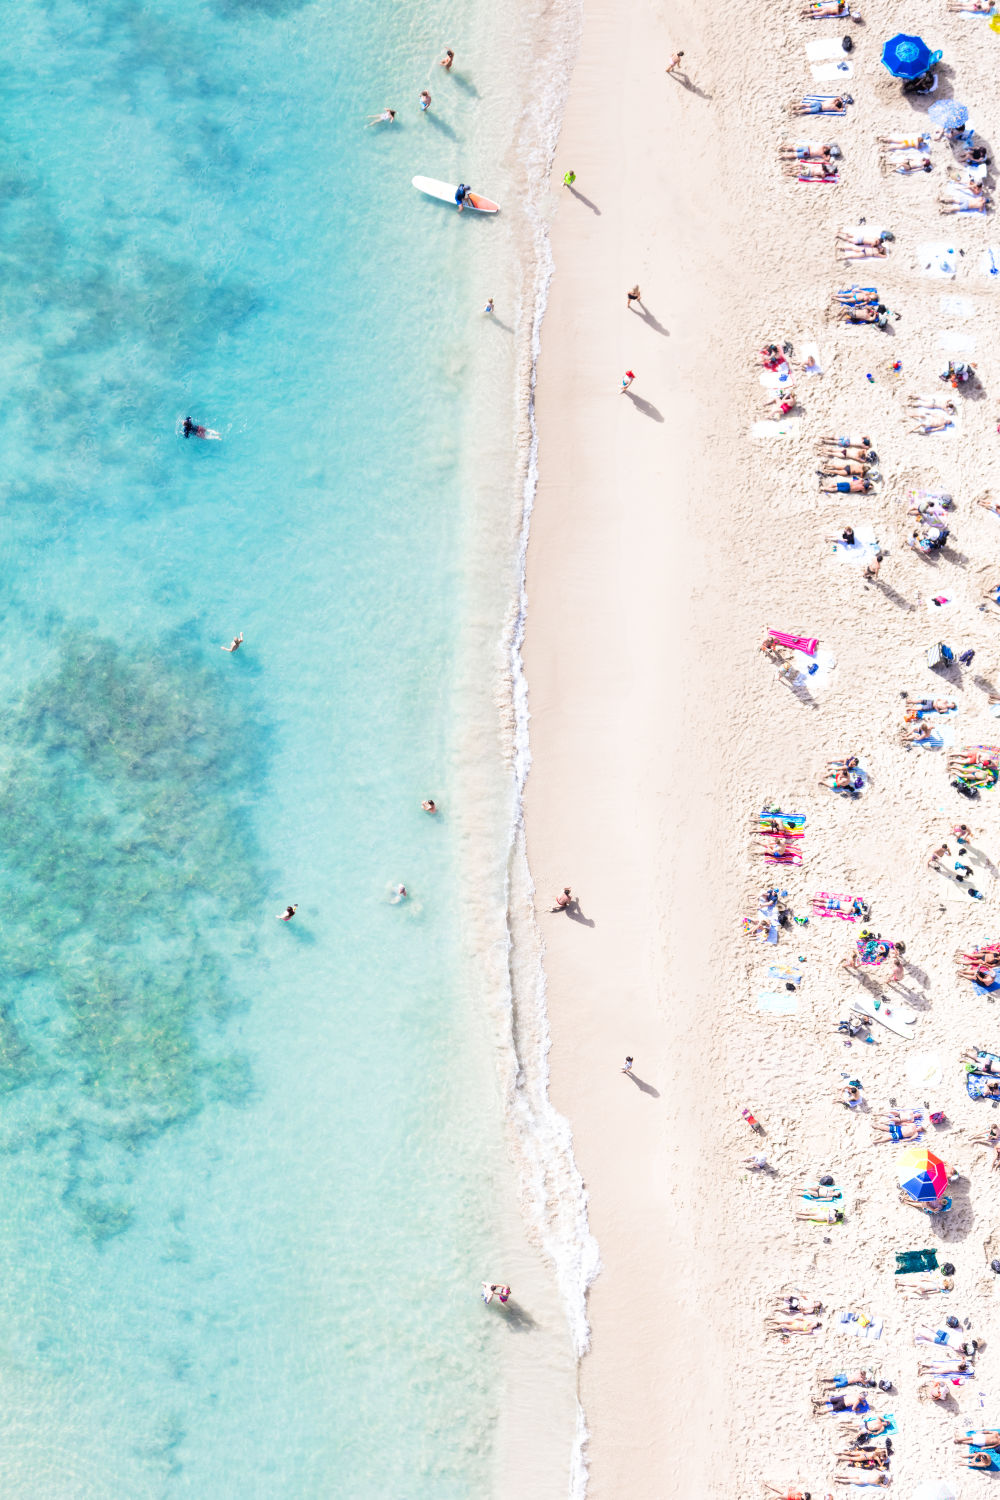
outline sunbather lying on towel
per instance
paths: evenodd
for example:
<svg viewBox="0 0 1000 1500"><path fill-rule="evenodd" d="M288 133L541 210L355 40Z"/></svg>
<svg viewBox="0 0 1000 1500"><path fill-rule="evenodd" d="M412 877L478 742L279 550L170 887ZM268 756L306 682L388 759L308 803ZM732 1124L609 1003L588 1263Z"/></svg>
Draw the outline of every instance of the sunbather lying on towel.
<svg viewBox="0 0 1000 1500"><path fill-rule="evenodd" d="M834 477L821 478L819 489L821 493L869 493L872 488L872 481L867 478L846 478L838 479Z"/></svg>
<svg viewBox="0 0 1000 1500"><path fill-rule="evenodd" d="M783 1314L789 1313L810 1315L814 1315L822 1312L823 1307L822 1303L804 1292L797 1289L792 1289L787 1293L783 1293L778 1297L775 1312Z"/></svg>
<svg viewBox="0 0 1000 1500"><path fill-rule="evenodd" d="M867 288L852 286L851 288L839 290L833 294L832 300L839 305L846 307L860 307L877 304L879 300L879 295L877 289L873 287Z"/></svg>
<svg viewBox="0 0 1000 1500"><path fill-rule="evenodd" d="M852 1386L873 1387L877 1384L877 1375L871 1368L864 1368L846 1372L838 1372L818 1371L817 1376L818 1385L842 1389Z"/></svg>
<svg viewBox="0 0 1000 1500"><path fill-rule="evenodd" d="M872 439L865 435L835 434L822 436L819 441L823 444L839 448L853 448L857 447L866 449L872 447Z"/></svg>
<svg viewBox="0 0 1000 1500"><path fill-rule="evenodd" d="M894 1278L894 1283L897 1293L907 1297L925 1297L951 1291L954 1286L954 1278L941 1276L936 1273L918 1273L920 1274Z"/></svg>
<svg viewBox="0 0 1000 1500"><path fill-rule="evenodd" d="M864 785L864 777L857 772L842 768L829 773L818 781L820 785L832 790L843 790L853 792L860 791Z"/></svg>
<svg viewBox="0 0 1000 1500"><path fill-rule="evenodd" d="M844 1222L845 1215L843 1210L834 1208L824 1210L817 1207L812 1209L797 1210L795 1216L798 1220L826 1224L839 1224Z"/></svg>
<svg viewBox="0 0 1000 1500"><path fill-rule="evenodd" d="M850 1422L841 1424L845 1434L850 1434L854 1441L863 1442L870 1438L894 1430L894 1422L891 1414L884 1414L872 1413L863 1417L860 1424L856 1429Z"/></svg>
<svg viewBox="0 0 1000 1500"><path fill-rule="evenodd" d="M855 13L851 11L847 0L810 0L810 3L803 7L799 13L801 18L811 19L847 17L855 18Z"/></svg>
<svg viewBox="0 0 1000 1500"><path fill-rule="evenodd" d="M878 462L878 456L874 449L858 445L837 445L824 438L821 443L819 451L821 455L839 458L851 459L871 464Z"/></svg>
<svg viewBox="0 0 1000 1500"><path fill-rule="evenodd" d="M820 460L821 467L815 471L820 477L831 477L862 476L868 472L870 465L862 460L843 458L830 455L823 455Z"/></svg>
<svg viewBox="0 0 1000 1500"><path fill-rule="evenodd" d="M784 174L798 181L835 182L839 180L839 172L836 163L831 162L801 162L797 164L786 164L783 168Z"/></svg>
<svg viewBox="0 0 1000 1500"><path fill-rule="evenodd" d="M967 1338L961 1328L954 1330L949 1328L935 1329L927 1325L916 1325L913 1332L913 1338L915 1346L926 1344L960 1351L970 1358L974 1357L978 1348L978 1341Z"/></svg>
<svg viewBox="0 0 1000 1500"><path fill-rule="evenodd" d="M940 214L951 214L965 212L987 212L991 206L991 200L982 188L963 188L954 183L938 200Z"/></svg>
<svg viewBox="0 0 1000 1500"><path fill-rule="evenodd" d="M922 1125L925 1119L924 1111L916 1110L893 1110L875 1112L870 1118L873 1125L886 1126L893 1124L915 1124Z"/></svg>
<svg viewBox="0 0 1000 1500"><path fill-rule="evenodd" d="M810 1316L784 1314L786 1315L771 1314L764 1321L764 1325L767 1330L787 1334L812 1334L821 1327L821 1319Z"/></svg>
<svg viewBox="0 0 1000 1500"><path fill-rule="evenodd" d="M969 1047L961 1055L960 1060L970 1062L973 1066L973 1071L982 1074L1000 1075L1000 1063L994 1055L984 1052L980 1049Z"/></svg>
<svg viewBox="0 0 1000 1500"><path fill-rule="evenodd" d="M998 977L997 968L987 965L964 964L959 966L957 970L958 976L988 987L995 983Z"/></svg>
<svg viewBox="0 0 1000 1500"><path fill-rule="evenodd" d="M951 711L956 709L957 705L954 700L932 699L911 694L907 691L902 691L901 695L909 707L918 712L937 712L942 713Z"/></svg>
<svg viewBox="0 0 1000 1500"><path fill-rule="evenodd" d="M868 1402L862 1390L857 1392L839 1393L828 1398L816 1397L811 1397L814 1414L851 1412L864 1413L868 1411Z"/></svg>
<svg viewBox="0 0 1000 1500"><path fill-rule="evenodd" d="M841 150L836 143L821 145L809 142L780 142L778 148L778 155L785 162L812 162L816 163L833 162L841 158Z"/></svg>
<svg viewBox="0 0 1000 1500"><path fill-rule="evenodd" d="M888 252L887 247L884 243L866 244L860 244L849 241L838 242L837 249L838 258L846 260L863 260L872 258L885 257Z"/></svg>
<svg viewBox="0 0 1000 1500"><path fill-rule="evenodd" d="M962 1374L974 1374L974 1367L970 1361L963 1359L944 1359L919 1362L917 1367L918 1375L924 1376L929 1375L935 1377L952 1376Z"/></svg>
<svg viewBox="0 0 1000 1500"><path fill-rule="evenodd" d="M902 314L894 312L881 303L871 303L860 306L844 306L837 311L836 316L839 320L853 325L868 324L883 328L887 327L890 316L898 322Z"/></svg>
<svg viewBox="0 0 1000 1500"><path fill-rule="evenodd" d="M992 1449L1000 1448L1000 1429L982 1429L972 1432L968 1432L955 1436L953 1440L956 1444L974 1445L981 1448Z"/></svg>
<svg viewBox="0 0 1000 1500"><path fill-rule="evenodd" d="M915 136L893 135L876 136L878 143L891 149L920 149L929 142L931 136L927 133L921 133Z"/></svg>
<svg viewBox="0 0 1000 1500"><path fill-rule="evenodd" d="M791 101L787 107L790 114L800 116L826 114L832 114L841 115L845 113L847 105L854 102L850 95L834 97L806 96L800 99Z"/></svg>
<svg viewBox="0 0 1000 1500"><path fill-rule="evenodd" d="M883 171L893 171L900 174L910 174L916 172L930 173L933 169L933 164L929 157L921 152L897 152L893 151L886 154L882 159L882 165Z"/></svg>
<svg viewBox="0 0 1000 1500"><path fill-rule="evenodd" d="M926 433L943 430L953 425L955 410L952 406L951 414L944 410L932 411L927 410L910 412L914 425L906 430L910 433Z"/></svg>
<svg viewBox="0 0 1000 1500"><path fill-rule="evenodd" d="M862 1486L884 1486L890 1482L890 1477L887 1473L880 1471L854 1470L842 1475L834 1474L834 1482L838 1484L848 1484Z"/></svg>
<svg viewBox="0 0 1000 1500"><path fill-rule="evenodd" d="M875 1143L896 1142L903 1140L917 1140L922 1138L925 1129L922 1124L911 1122L889 1122L881 1125L872 1119L872 1127L876 1137Z"/></svg>
<svg viewBox="0 0 1000 1500"><path fill-rule="evenodd" d="M859 247L872 249L894 240L894 235L890 230L869 228L864 225L836 231L835 242Z"/></svg>

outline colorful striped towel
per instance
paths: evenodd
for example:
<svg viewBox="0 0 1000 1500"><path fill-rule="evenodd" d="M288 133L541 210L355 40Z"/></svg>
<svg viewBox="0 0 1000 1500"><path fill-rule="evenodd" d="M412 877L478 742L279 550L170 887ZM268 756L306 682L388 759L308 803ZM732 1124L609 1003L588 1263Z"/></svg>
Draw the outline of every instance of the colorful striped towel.
<svg viewBox="0 0 1000 1500"><path fill-rule="evenodd" d="M848 894L817 892L812 899L812 910L814 915L819 916L835 917L852 922L867 914L868 904L861 898L855 898ZM855 903L864 909L855 911Z"/></svg>

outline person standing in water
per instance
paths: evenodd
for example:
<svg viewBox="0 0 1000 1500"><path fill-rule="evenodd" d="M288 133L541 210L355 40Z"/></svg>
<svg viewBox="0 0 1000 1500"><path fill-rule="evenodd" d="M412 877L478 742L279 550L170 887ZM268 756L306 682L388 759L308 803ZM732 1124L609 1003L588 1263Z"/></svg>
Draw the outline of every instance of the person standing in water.
<svg viewBox="0 0 1000 1500"><path fill-rule="evenodd" d="M444 57L439 62L439 66L443 67L446 71L450 71L453 64L455 55L453 49L447 49Z"/></svg>
<svg viewBox="0 0 1000 1500"><path fill-rule="evenodd" d="M432 96L425 88L420 95L420 107L423 112L426 112L432 103Z"/></svg>
<svg viewBox="0 0 1000 1500"><path fill-rule="evenodd" d="M223 646L219 648L226 652L232 653L238 650L242 644L244 639L244 635L242 630L231 642L228 646Z"/></svg>
<svg viewBox="0 0 1000 1500"><path fill-rule="evenodd" d="M426 813L433 814L438 811L436 803L433 799L427 799L422 802L422 808Z"/></svg>
<svg viewBox="0 0 1000 1500"><path fill-rule="evenodd" d="M277 915L277 920L288 922L293 918L297 910L297 904L292 905L287 905L283 912Z"/></svg>
<svg viewBox="0 0 1000 1500"><path fill-rule="evenodd" d="M488 300L484 308L484 314L493 314L494 310L494 298L491 296Z"/></svg>
<svg viewBox="0 0 1000 1500"><path fill-rule="evenodd" d="M456 189L455 196L455 202L459 212L464 211L466 197L470 194L471 190L466 184L460 183Z"/></svg>

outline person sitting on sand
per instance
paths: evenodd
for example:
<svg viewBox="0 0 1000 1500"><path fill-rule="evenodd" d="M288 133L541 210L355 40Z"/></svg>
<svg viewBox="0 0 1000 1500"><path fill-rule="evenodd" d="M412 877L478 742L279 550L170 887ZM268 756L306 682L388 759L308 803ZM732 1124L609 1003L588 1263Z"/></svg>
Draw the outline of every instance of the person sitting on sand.
<svg viewBox="0 0 1000 1500"><path fill-rule="evenodd" d="M832 790L843 790L853 792L860 791L864 785L864 778L855 771L843 768L832 771L820 779L818 784Z"/></svg>
<svg viewBox="0 0 1000 1500"><path fill-rule="evenodd" d="M848 104L854 103L852 97L846 95L833 98L822 98L815 96L807 96L797 100L792 100L787 107L789 112L794 115L842 114Z"/></svg>
<svg viewBox="0 0 1000 1500"><path fill-rule="evenodd" d="M930 1399L936 1403L946 1403L950 1398L950 1390L948 1385L944 1380L934 1379L918 1388L918 1395L922 1398Z"/></svg>
<svg viewBox="0 0 1000 1500"><path fill-rule="evenodd" d="M857 1083L849 1083L844 1085L841 1091L834 1096L835 1102L843 1104L846 1108L853 1110L858 1109L862 1102L862 1086Z"/></svg>
<svg viewBox="0 0 1000 1500"><path fill-rule="evenodd" d="M550 912L566 911L572 902L571 888L565 887L561 893L557 895L552 906L549 909Z"/></svg>
<svg viewBox="0 0 1000 1500"><path fill-rule="evenodd" d="M926 861L926 867L938 870L942 868L940 862L942 858L951 857L951 852L947 843L940 846L929 855Z"/></svg>
<svg viewBox="0 0 1000 1500"><path fill-rule="evenodd" d="M858 477L837 479L833 477L821 478L819 487L820 493L870 493L873 483L871 479Z"/></svg>
<svg viewBox="0 0 1000 1500"><path fill-rule="evenodd" d="M852 527L847 527L838 535L828 535L823 538L826 543L841 544L846 547L852 547L856 545L855 531Z"/></svg>
<svg viewBox="0 0 1000 1500"><path fill-rule="evenodd" d="M855 1392L840 1392L828 1398L811 1396L814 1414L851 1412L866 1413L869 1408L868 1401L862 1390Z"/></svg>
<svg viewBox="0 0 1000 1500"><path fill-rule="evenodd" d="M874 1118L871 1122L876 1139L873 1144L906 1140L921 1140L925 1131L923 1125L917 1123L901 1122L878 1123Z"/></svg>

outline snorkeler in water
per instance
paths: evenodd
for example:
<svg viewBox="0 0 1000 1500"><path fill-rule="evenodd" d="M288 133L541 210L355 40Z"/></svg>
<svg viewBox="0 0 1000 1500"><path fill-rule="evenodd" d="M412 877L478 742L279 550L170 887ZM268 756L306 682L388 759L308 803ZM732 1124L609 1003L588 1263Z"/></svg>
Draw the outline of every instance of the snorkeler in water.
<svg viewBox="0 0 1000 1500"><path fill-rule="evenodd" d="M221 440L221 434L217 431L195 423L190 417L186 415L182 428L182 434L185 438L194 437L209 440Z"/></svg>

